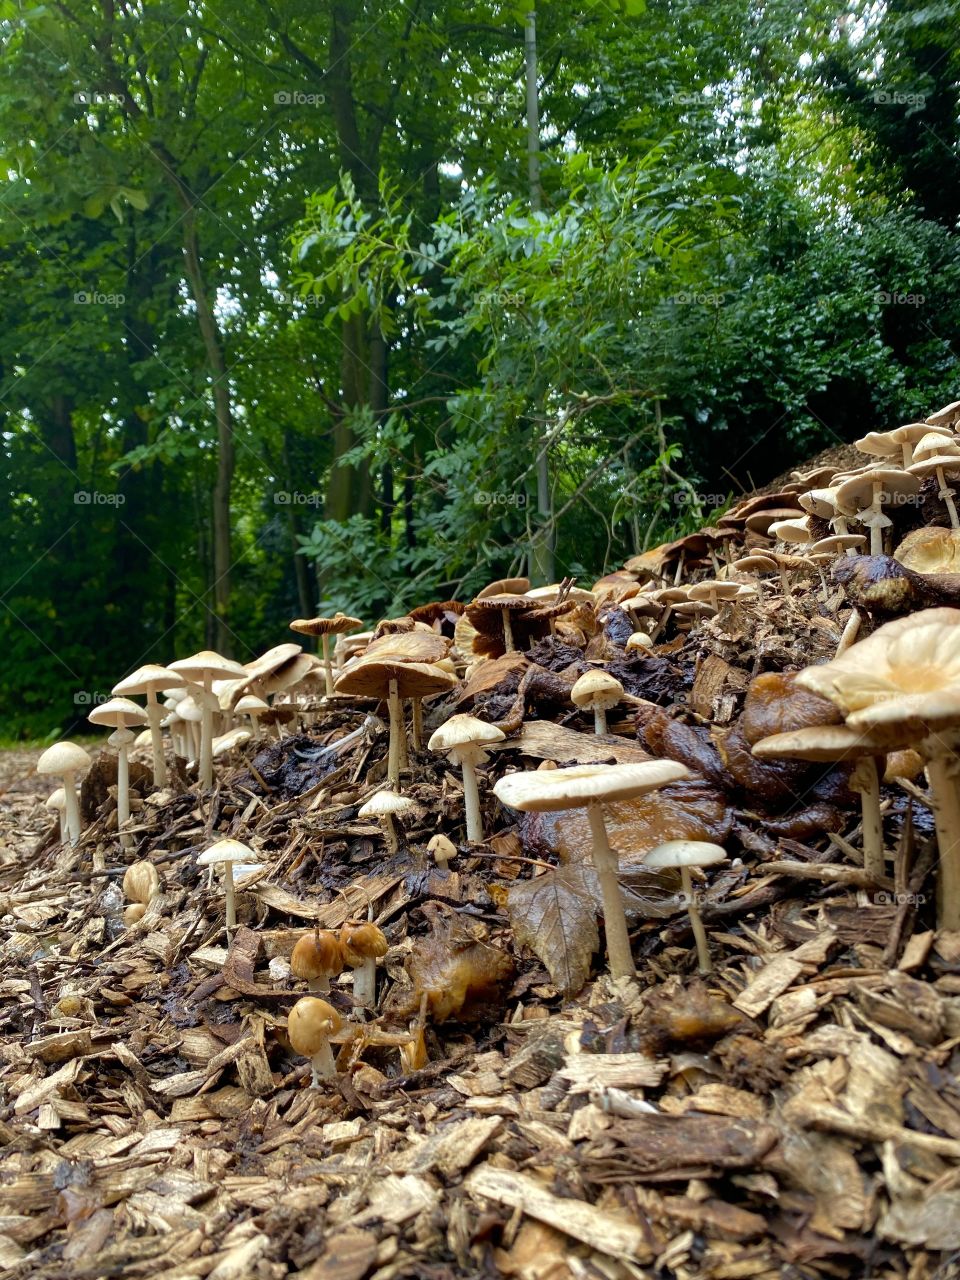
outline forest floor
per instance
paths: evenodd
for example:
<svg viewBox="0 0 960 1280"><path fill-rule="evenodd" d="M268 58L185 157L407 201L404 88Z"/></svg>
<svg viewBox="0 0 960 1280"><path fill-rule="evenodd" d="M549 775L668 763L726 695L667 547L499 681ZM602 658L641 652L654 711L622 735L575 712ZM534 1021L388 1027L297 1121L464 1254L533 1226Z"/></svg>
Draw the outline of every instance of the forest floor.
<svg viewBox="0 0 960 1280"><path fill-rule="evenodd" d="M413 753L401 787L414 803L397 856L356 809L386 774L386 735L374 729L343 752L321 757L371 710L337 699L306 732L252 743L202 796L177 767L167 792L152 792L144 764L133 763L135 849L122 849L115 826L115 760L101 753L82 786L85 831L78 847L61 846L30 751L0 753L0 1271L16 1280L249 1280L437 1280L502 1274L528 1280L829 1280L957 1280L960 1259L960 935L936 930L931 873L936 858L926 794L913 784L882 787L892 875L873 882L858 863L859 820L855 797L802 776L787 808L765 807L765 781L737 800L704 750L703 774L609 814L611 840L628 829L645 848L680 835L723 843L730 856L698 893L715 969L701 977L678 880L620 858L637 979L606 977L584 823L575 813L518 816L498 805L489 786L511 767L648 759L653 725L734 733L745 687L761 662L779 669L829 656L839 639L842 596L734 604L650 656L628 657L614 636L604 657L631 697L658 704L652 720L627 707L600 737L569 703L569 677L584 655L548 637L522 661L538 669L520 702L527 716L484 769L485 843L462 843L460 779L432 752ZM334 929L369 910L388 938L375 1014L356 1009L348 969L328 997L341 1013L336 1080L313 1089L309 1064L290 1049L286 1014L305 989L288 972L291 947L311 926ZM237 931L227 938L222 897L195 857L225 833L251 844L261 865L240 880ZM162 888L137 924L123 924L122 876L134 857L155 866ZM503 722L518 698L519 668L507 661L471 699L475 714ZM439 830L460 844L448 869L427 860L424 845ZM427 709L426 733L464 705L463 688Z"/></svg>

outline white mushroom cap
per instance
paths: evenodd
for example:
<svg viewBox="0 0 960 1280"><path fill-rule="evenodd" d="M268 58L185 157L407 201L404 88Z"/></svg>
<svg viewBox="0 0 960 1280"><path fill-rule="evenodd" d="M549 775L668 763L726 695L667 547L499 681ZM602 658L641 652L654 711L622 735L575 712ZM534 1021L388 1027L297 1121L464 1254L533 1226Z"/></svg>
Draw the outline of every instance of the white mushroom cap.
<svg viewBox="0 0 960 1280"><path fill-rule="evenodd" d="M234 708L236 712L258 715L270 709L269 704L261 698L252 694L247 694L239 699Z"/></svg>
<svg viewBox="0 0 960 1280"><path fill-rule="evenodd" d="M242 665L213 651L200 651L190 657L172 662L169 668L190 682L201 681L206 677L233 678L245 676L249 674Z"/></svg>
<svg viewBox="0 0 960 1280"><path fill-rule="evenodd" d="M494 793L504 805L521 811L553 811L586 806L595 802L608 802L629 799L691 776L685 765L669 760L652 760L647 762L610 765L583 765L547 771L538 770L507 775L499 780L493 788Z"/></svg>
<svg viewBox="0 0 960 1280"><path fill-rule="evenodd" d="M249 846L233 838L225 838L216 842L197 857L197 864L201 866L218 865L228 863L238 863L257 864L257 855Z"/></svg>
<svg viewBox="0 0 960 1280"><path fill-rule="evenodd" d="M960 452L960 441L950 433L945 434L939 431L931 431L921 437L914 447L914 462L921 462L935 455L954 455Z"/></svg>
<svg viewBox="0 0 960 1280"><path fill-rule="evenodd" d="M63 741L54 744L43 752L37 762L36 767L38 774L59 776L87 768L91 762L90 757L86 750L80 746L68 741Z"/></svg>
<svg viewBox="0 0 960 1280"><path fill-rule="evenodd" d="M251 738L250 730L237 728L214 738L212 744L212 753L214 758L227 754L232 750L249 742Z"/></svg>
<svg viewBox="0 0 960 1280"><path fill-rule="evenodd" d="M622 700L624 693L623 685L611 675L603 670L596 669L585 673L574 683L570 696L574 705L583 708L593 708L598 706L604 709L610 709Z"/></svg>
<svg viewBox="0 0 960 1280"><path fill-rule="evenodd" d="M248 679L261 679L271 674L286 663L303 653L302 646L293 642L284 642L271 648L254 660L244 665Z"/></svg>
<svg viewBox="0 0 960 1280"><path fill-rule="evenodd" d="M185 721L198 723L202 720L203 712L201 707L198 702L192 695L183 699L177 704L176 709L177 713L181 719Z"/></svg>
<svg viewBox="0 0 960 1280"><path fill-rule="evenodd" d="M721 846L708 842L685 840L677 840L663 843L645 854L642 860L644 866L658 869L692 867L705 867L725 860L727 856L726 852Z"/></svg>
<svg viewBox="0 0 960 1280"><path fill-rule="evenodd" d="M650 636L643 632L634 632L629 637L625 647L627 652L642 651L649 650L654 646Z"/></svg>
<svg viewBox="0 0 960 1280"><path fill-rule="evenodd" d="M113 687L112 694L122 696L155 694L160 690L182 686L186 683L183 677L171 669L154 664L146 664L136 670Z"/></svg>
<svg viewBox="0 0 960 1280"><path fill-rule="evenodd" d="M401 814L414 807L414 801L404 796L388 791L379 791L369 798L358 811L358 816L376 818Z"/></svg>
<svg viewBox="0 0 960 1280"><path fill-rule="evenodd" d="M65 790L62 786L53 791L45 802L45 807L52 810L63 811L66 806Z"/></svg>
<svg viewBox="0 0 960 1280"><path fill-rule="evenodd" d="M505 740L506 735L496 726L483 721L471 715L461 713L451 717L431 735L428 744L430 750L436 752L450 751L460 747L472 745L484 745Z"/></svg>
<svg viewBox="0 0 960 1280"><path fill-rule="evenodd" d="M116 697L92 709L87 718L93 724L117 728L125 728L132 724L144 724L147 720L146 712L142 707L126 698Z"/></svg>

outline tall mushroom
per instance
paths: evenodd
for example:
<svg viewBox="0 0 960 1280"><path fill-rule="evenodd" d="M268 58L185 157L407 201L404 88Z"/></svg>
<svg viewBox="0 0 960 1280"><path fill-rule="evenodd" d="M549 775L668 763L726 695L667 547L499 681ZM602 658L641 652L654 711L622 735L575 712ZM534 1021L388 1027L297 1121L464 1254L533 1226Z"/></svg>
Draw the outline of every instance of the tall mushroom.
<svg viewBox="0 0 960 1280"><path fill-rule="evenodd" d="M188 658L172 662L169 667L189 682L200 685L203 692L193 694L195 702L199 702L201 710L201 733L198 775L200 787L208 790L213 784L212 744L213 740L213 716L220 706L212 688L212 681L217 678L239 678L248 674L243 665L212 651L201 651Z"/></svg>
<svg viewBox="0 0 960 1280"><path fill-rule="evenodd" d="M400 763L405 744L401 699L424 697L448 691L457 684L457 676L435 665L449 650L449 641L429 630L399 634L389 634L374 640L360 656L344 667L335 684L335 692L386 699L388 705L390 729L387 782L395 787L399 781Z"/></svg>
<svg viewBox="0 0 960 1280"><path fill-rule="evenodd" d="M889 750L912 745L923 756L930 785L940 858L938 891L940 928L960 931L960 785L956 749L960 740L960 609L940 608L921 611L887 623L828 663L800 671L795 683L827 697L844 712L848 726L884 743Z"/></svg>
<svg viewBox="0 0 960 1280"><path fill-rule="evenodd" d="M76 785L76 776L78 772L87 768L91 758L85 749L70 741L61 741L46 749L38 759L36 768L39 775L63 778L64 814L63 823L64 839L74 846L79 840L82 828Z"/></svg>
<svg viewBox="0 0 960 1280"><path fill-rule="evenodd" d="M960 529L960 523L952 490L946 479L947 472L954 476L960 469L960 442L956 438L947 442L935 433L924 437L915 445L914 460L909 469L911 474L919 479L931 474L935 475L938 483L938 496L945 505L952 530Z"/></svg>
<svg viewBox="0 0 960 1280"><path fill-rule="evenodd" d="M117 785L118 789L117 808L117 820L122 844L129 846L131 837L122 830L130 815L129 800L129 764L128 749L135 736L129 729L129 724L146 724L147 716L145 710L128 699L117 697L94 708L89 714L88 719L93 724L112 727L116 732L110 736L111 745L116 746L118 751Z"/></svg>
<svg viewBox="0 0 960 1280"><path fill-rule="evenodd" d="M163 708L158 699L158 694L172 688L184 686L186 682L177 672L156 664L145 664L113 686L112 693L117 696L128 697L145 695L146 699L146 714L149 725L153 759L154 785L159 788L166 787L167 777L162 728Z"/></svg>
<svg viewBox="0 0 960 1280"><path fill-rule="evenodd" d="M811 726L762 738L752 746L753 754L762 759L794 758L814 762L856 762L856 767L850 781L851 788L860 794L865 871L877 880L885 875L884 845L879 796L878 762L887 754L887 748L883 743L847 725L834 725Z"/></svg>
<svg viewBox="0 0 960 1280"><path fill-rule="evenodd" d="M371 922L346 921L340 928L339 941L345 962L354 970L353 993L355 1002L363 1008L373 1008L376 996L376 961L384 956L388 949L386 937L377 925Z"/></svg>
<svg viewBox="0 0 960 1280"><path fill-rule="evenodd" d="M341 636L355 631L363 626L361 620L348 616L339 611L332 617L319 616L311 619L295 619L288 626L297 633L315 637L319 636L321 642L326 694L330 698L334 693L333 667L330 650L330 636Z"/></svg>
<svg viewBox="0 0 960 1280"><path fill-rule="evenodd" d="M893 523L883 511L882 506L894 504L919 493L920 483L918 475L895 468L875 468L859 475L855 475L839 484L836 491L837 509L848 516L855 516L870 532L870 555L883 555L883 531Z"/></svg>
<svg viewBox="0 0 960 1280"><path fill-rule="evenodd" d="M458 714L451 717L433 733L428 744L430 751L445 753L452 762L460 767L462 772L467 839L477 844L483 840L482 820L476 771L488 759L487 746L505 740L506 735L497 727L468 714Z"/></svg>
<svg viewBox="0 0 960 1280"><path fill-rule="evenodd" d="M610 972L615 977L634 976L636 972L632 956L624 906L618 880L618 857L609 844L603 813L603 804L640 796L691 775L686 767L674 761L662 760L632 764L594 765L510 774L501 778L494 788L494 793L505 806L522 811L544 812L586 807L593 841L592 854L601 889Z"/></svg>

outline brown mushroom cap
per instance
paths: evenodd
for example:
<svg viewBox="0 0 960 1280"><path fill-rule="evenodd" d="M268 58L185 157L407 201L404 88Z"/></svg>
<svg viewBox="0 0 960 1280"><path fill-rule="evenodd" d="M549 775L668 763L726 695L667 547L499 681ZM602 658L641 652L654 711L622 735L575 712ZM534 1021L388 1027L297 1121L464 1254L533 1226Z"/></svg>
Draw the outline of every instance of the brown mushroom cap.
<svg viewBox="0 0 960 1280"><path fill-rule="evenodd" d="M531 583L528 578L518 577L501 579L490 583L477 593L475 599L479 600L498 595L506 594L521 595L530 589Z"/></svg>
<svg viewBox="0 0 960 1280"><path fill-rule="evenodd" d="M290 959L290 969L295 977L309 981L319 978L328 978L338 976L344 969L344 958L338 937L332 930L319 930L304 935L299 939L293 949Z"/></svg>
<svg viewBox="0 0 960 1280"><path fill-rule="evenodd" d="M311 636L334 635L344 634L361 628L363 624L361 620L347 615L339 611L331 617L317 617L310 619L296 619L290 622L289 627L297 633Z"/></svg>
<svg viewBox="0 0 960 1280"><path fill-rule="evenodd" d="M350 967L357 967L366 960L380 958L385 955L388 949L387 939L381 930L371 922L359 922L347 921L341 926L339 939L344 958Z"/></svg>
<svg viewBox="0 0 960 1280"><path fill-rule="evenodd" d="M288 1019L288 1035L294 1051L303 1056L313 1058L342 1026L342 1020L336 1009L325 1001L314 997L306 996L296 1002L290 1011Z"/></svg>
<svg viewBox="0 0 960 1280"><path fill-rule="evenodd" d="M284 642L271 648L257 658L246 664L244 669L250 678L246 683L262 680L269 676L289 662L302 654L302 646L292 642Z"/></svg>
<svg viewBox="0 0 960 1280"><path fill-rule="evenodd" d="M796 517L800 514L796 506L769 508L756 511L747 516L745 523L746 528L749 532L762 536L770 536L770 526L784 520L789 520Z"/></svg>

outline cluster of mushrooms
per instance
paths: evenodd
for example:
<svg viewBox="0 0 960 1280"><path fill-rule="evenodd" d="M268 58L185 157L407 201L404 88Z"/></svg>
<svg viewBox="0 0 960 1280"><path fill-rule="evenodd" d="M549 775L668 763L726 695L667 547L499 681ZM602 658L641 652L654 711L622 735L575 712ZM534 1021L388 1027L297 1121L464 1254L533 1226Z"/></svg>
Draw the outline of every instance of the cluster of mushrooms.
<svg viewBox="0 0 960 1280"><path fill-rule="evenodd" d="M387 858L404 856L403 818L417 806L407 792L428 752L457 769L464 836L459 847L439 831L427 846L440 868L485 839L484 818L498 804L517 813L585 812L600 893L610 975L616 980L636 976L620 875L621 850L611 843L607 822L613 807L716 773L716 761L729 765L746 800L770 760L788 769L827 765L861 798L861 864L871 883L884 884L888 863L880 780L904 779L933 809L939 846L938 915L941 927L960 930L960 607L923 608L882 623L858 642L860 627L878 620L855 605L838 631L835 657L805 670L759 673L747 689L743 713L734 730L718 737L628 690L610 669L641 674L677 653L695 651L712 621L739 607L779 599L788 625L792 610L823 610L839 565L887 557L940 591L960 562L960 533L953 484L960 481L960 401L926 420L861 439L864 465L841 473L826 467L800 474L777 492L751 498L718 518L716 525L639 555L586 590L569 581L535 589L523 577L492 582L470 602L432 602L363 632L361 620L343 615L295 620L291 629L320 642L319 656L282 643L245 665L207 650L162 666L146 665L119 682L88 719L113 730L108 741L117 751L116 816L119 844L132 850L128 753L144 752L160 793L169 785L168 754L202 793L212 788L216 762L284 724L309 733L329 710L353 709L369 718L382 707L390 729L386 760L374 770L357 816L379 822ZM377 964L388 952L388 939L372 918L305 934L293 948L288 972L310 990L291 1010L288 1033L294 1049L312 1060L314 1084L336 1072L330 1041L343 1035L343 1018L324 996L352 970L351 1002L359 1020L378 1009ZM531 679L549 658L571 722L592 733L600 763L544 759L537 770L499 769L499 781L489 786L490 754L505 751L523 727ZM728 859L723 843L677 830L640 853L643 868L678 874L700 972L709 973L712 963L698 901L710 869ZM61 840L76 845L82 834L76 782L90 761L83 747L60 741L42 755L37 770L63 780L50 804L61 811ZM222 872L227 937L237 928L236 880L262 868L257 851L225 832L196 859L199 866ZM134 928L159 890L154 865L134 861L125 875L126 923ZM520 710L497 721L474 714L504 682L517 691ZM651 758L617 761L625 731ZM925 774L929 792L912 785Z"/></svg>

